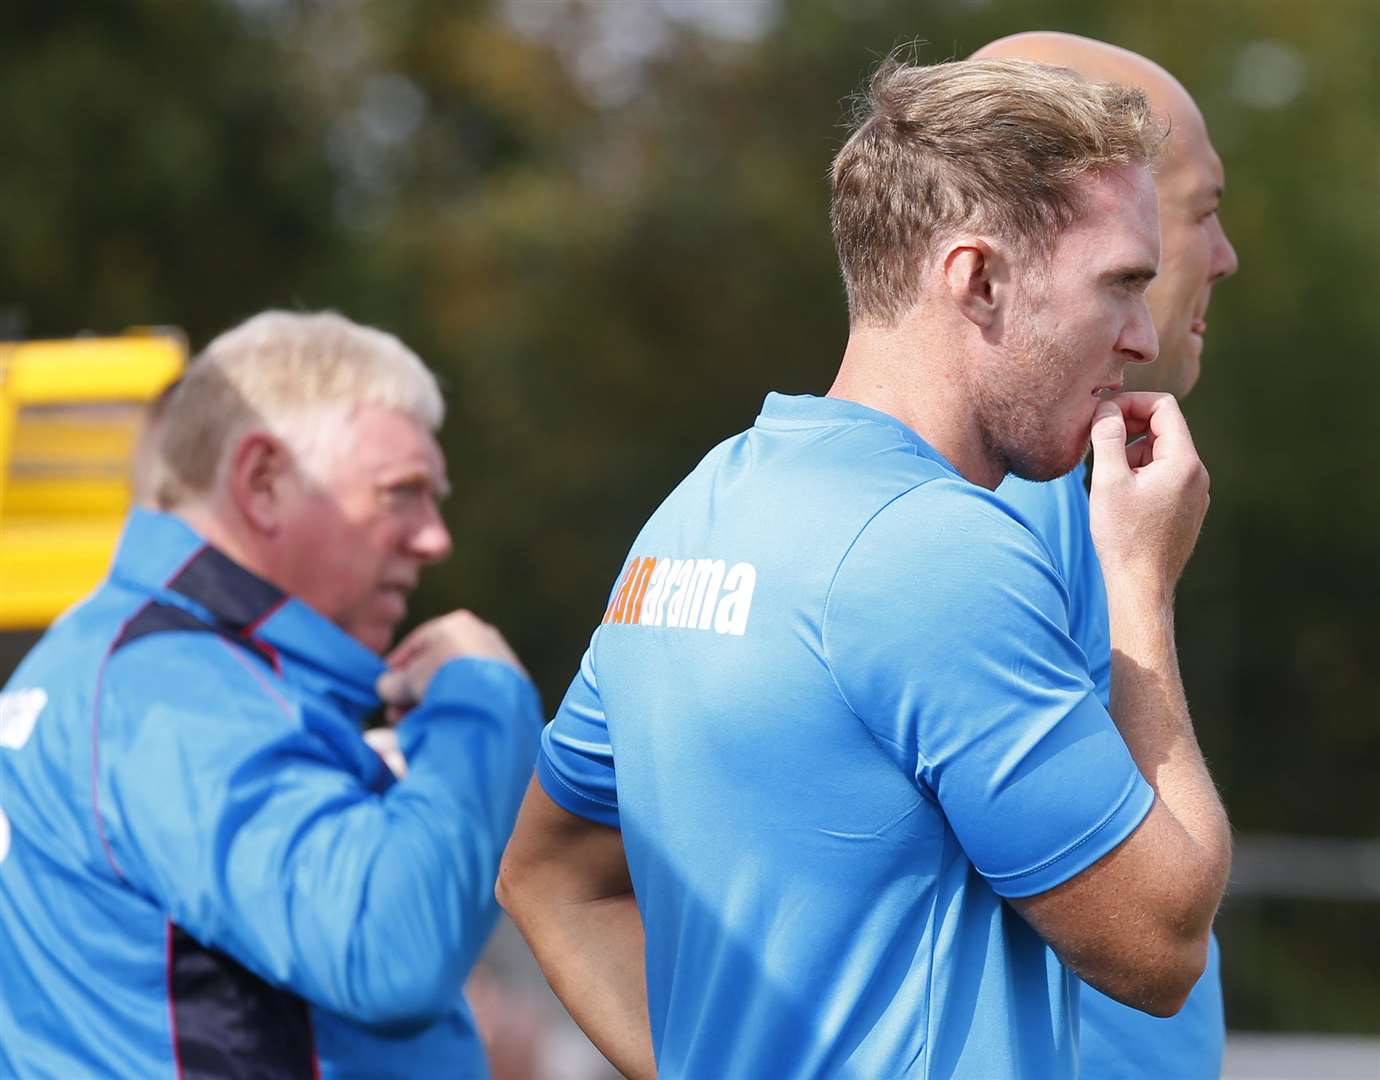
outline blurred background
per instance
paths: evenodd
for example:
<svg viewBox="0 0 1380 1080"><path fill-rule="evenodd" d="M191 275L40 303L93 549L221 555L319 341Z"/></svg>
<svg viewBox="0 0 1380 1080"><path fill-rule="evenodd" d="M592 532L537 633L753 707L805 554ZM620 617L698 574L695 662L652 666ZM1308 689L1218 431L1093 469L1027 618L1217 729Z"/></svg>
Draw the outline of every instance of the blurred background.
<svg viewBox="0 0 1380 1080"><path fill-rule="evenodd" d="M0 341L116 333L133 324L180 326L192 349L262 307L332 308L399 334L443 376L452 409L443 438L456 493L447 508L457 555L427 578L414 618L468 605L503 628L536 677L550 712L562 696L638 525L711 445L750 424L766 391L823 392L843 350L847 319L827 226L827 165L844 138L849 98L888 49L918 37L924 62L965 55L992 38L1027 28L1065 29L1121 44L1162 62L1197 96L1227 171L1222 220L1240 255L1241 273L1215 291L1202 381L1185 408L1213 477L1213 510L1178 597L1182 664L1199 735L1240 837L1233 885L1219 923L1229 1026L1235 1031L1380 1036L1380 585L1374 407L1380 396L1380 7L1371 0L1178 0L1125 5L1083 0L101 0L7 0L0 13ZM513 1061L511 1076L599 1076L597 1057L561 1028L507 929L480 978L498 1020L546 1056ZM10 632L0 653L0 676L29 637Z"/></svg>

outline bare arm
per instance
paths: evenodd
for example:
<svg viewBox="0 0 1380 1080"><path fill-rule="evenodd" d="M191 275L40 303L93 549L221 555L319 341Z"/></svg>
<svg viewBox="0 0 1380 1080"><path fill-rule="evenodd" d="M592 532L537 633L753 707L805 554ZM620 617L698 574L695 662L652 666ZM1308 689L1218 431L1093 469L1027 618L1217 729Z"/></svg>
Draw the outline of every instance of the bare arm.
<svg viewBox="0 0 1380 1080"><path fill-rule="evenodd" d="M1079 975L1118 1000L1161 1016L1177 1011L1204 968L1209 930L1225 886L1230 863L1230 836L1226 816L1199 750L1182 688L1174 641L1173 589L1193 547L1207 504L1207 476L1172 396L1129 393L1100 409L1094 428L1093 533L1106 578L1113 657L1111 713L1136 762L1158 796L1151 812L1126 842L1075 878L1048 892L1013 903ZM1134 434L1147 433L1146 440L1125 448L1127 427Z"/></svg>
<svg viewBox="0 0 1380 1080"><path fill-rule="evenodd" d="M626 1076L637 1080L656 1077L646 994L643 927L632 888L619 831L571 814L552 801L534 778L530 785L498 874L497 899L521 931L555 993L591 1041Z"/></svg>

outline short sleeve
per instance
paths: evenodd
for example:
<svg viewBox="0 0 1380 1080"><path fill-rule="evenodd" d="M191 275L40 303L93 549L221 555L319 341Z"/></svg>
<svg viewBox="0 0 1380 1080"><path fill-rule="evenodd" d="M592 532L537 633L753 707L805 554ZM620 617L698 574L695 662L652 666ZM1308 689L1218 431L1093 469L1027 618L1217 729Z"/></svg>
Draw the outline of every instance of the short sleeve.
<svg viewBox="0 0 1380 1080"><path fill-rule="evenodd" d="M1080 463L1072 472L1054 480L1037 484L1008 475L996 492L1044 542L1069 591L1069 634L1082 649L1103 705L1109 703L1110 675L1110 644L1105 583L1090 531L1088 495L1085 488L1086 466Z"/></svg>
<svg viewBox="0 0 1380 1080"><path fill-rule="evenodd" d="M822 622L825 655L841 692L853 711L927 796L938 802L968 858L999 894L1013 898L1047 891L1085 869L1128 837L1148 812L1154 797L1096 692L1083 652L1069 635L1067 590L1044 545L992 495L957 481L937 480L906 492L878 512L864 528L837 568Z"/></svg>
<svg viewBox="0 0 1380 1080"><path fill-rule="evenodd" d="M613 753L594 668L592 643L581 660L581 665L555 717L543 732L536 776L547 796L571 813L617 829L619 822Z"/></svg>

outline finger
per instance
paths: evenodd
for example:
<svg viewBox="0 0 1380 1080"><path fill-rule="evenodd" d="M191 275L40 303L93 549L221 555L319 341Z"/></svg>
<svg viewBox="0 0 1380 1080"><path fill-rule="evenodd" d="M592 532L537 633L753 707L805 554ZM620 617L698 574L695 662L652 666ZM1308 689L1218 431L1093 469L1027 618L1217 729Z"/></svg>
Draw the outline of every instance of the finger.
<svg viewBox="0 0 1380 1080"><path fill-rule="evenodd" d="M1135 440L1147 435L1150 430L1150 423L1148 418L1136 417L1123 417L1126 427L1128 440Z"/></svg>
<svg viewBox="0 0 1380 1080"><path fill-rule="evenodd" d="M1149 392L1124 392L1108 396L1103 400L1114 405L1120 410L1126 429L1128 441L1137 438L1149 431L1151 415L1153 411L1155 400L1166 395Z"/></svg>
<svg viewBox="0 0 1380 1080"><path fill-rule="evenodd" d="M1165 399L1156 406L1150 417L1150 432L1155 441L1155 457L1176 456L1187 457L1196 455L1196 449L1186 420L1176 399L1171 395L1165 395Z"/></svg>
<svg viewBox="0 0 1380 1080"><path fill-rule="evenodd" d="M417 696L407 673L397 670L387 670L376 680L375 689L379 696L386 704L405 708L417 703Z"/></svg>
<svg viewBox="0 0 1380 1080"><path fill-rule="evenodd" d="M1177 455L1191 455L1196 453L1188 427L1177 400L1172 394L1151 392L1127 392L1108 398L1120 408L1126 420L1128 430L1132 436L1146 430L1160 440L1165 440L1163 447L1156 447L1156 456Z"/></svg>
<svg viewBox="0 0 1380 1080"><path fill-rule="evenodd" d="M410 633L383 657L385 663L392 667L404 666L408 660L415 654L419 646L417 639L418 629Z"/></svg>
<svg viewBox="0 0 1380 1080"><path fill-rule="evenodd" d="M1121 412L1129 427L1138 422L1148 423L1154 412L1161 407L1165 399L1173 400L1173 395L1161 392L1145 391L1126 391L1111 395L1103 399L1116 405Z"/></svg>
<svg viewBox="0 0 1380 1080"><path fill-rule="evenodd" d="M1091 440L1093 451L1093 484L1116 479L1129 475L1130 467L1127 460L1126 426L1122 411L1113 399L1099 404L1095 412L1091 432Z"/></svg>
<svg viewBox="0 0 1380 1080"><path fill-rule="evenodd" d="M1129 444L1127 448L1127 458L1128 464L1133 470L1142 468L1150 463L1154 458L1153 452L1154 440L1150 438L1143 438Z"/></svg>
<svg viewBox="0 0 1380 1080"><path fill-rule="evenodd" d="M363 732L364 741L373 749L381 755L389 751L396 750L398 745L397 733L390 728L370 728Z"/></svg>
<svg viewBox="0 0 1380 1080"><path fill-rule="evenodd" d="M387 703L398 701L404 696L402 686L406 678L401 672L389 670L381 674L375 681L375 690L381 700Z"/></svg>
<svg viewBox="0 0 1380 1080"><path fill-rule="evenodd" d="M405 667L422 652L426 649L434 633L435 621L433 620L415 628L385 656L385 662L391 667Z"/></svg>

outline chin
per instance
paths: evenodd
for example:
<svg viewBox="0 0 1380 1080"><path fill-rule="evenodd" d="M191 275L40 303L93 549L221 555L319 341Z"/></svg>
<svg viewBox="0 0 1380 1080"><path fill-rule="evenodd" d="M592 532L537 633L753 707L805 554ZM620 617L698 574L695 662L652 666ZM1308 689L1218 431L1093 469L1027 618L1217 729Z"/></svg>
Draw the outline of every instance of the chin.
<svg viewBox="0 0 1380 1080"><path fill-rule="evenodd" d="M1180 400L1192 390L1198 379L1200 371L1200 356L1203 346L1203 338L1186 331L1179 340L1163 341L1159 357L1149 364L1128 365L1124 374L1126 390L1170 393Z"/></svg>
<svg viewBox="0 0 1380 1080"><path fill-rule="evenodd" d="M1075 461L1071 465L1054 467L1040 466L1014 468L1010 470L1011 474L1021 479L1032 482L1043 483L1058 479L1068 474L1079 462Z"/></svg>
<svg viewBox="0 0 1380 1080"><path fill-rule="evenodd" d="M1007 455L1008 471L1022 479L1035 482L1047 482L1066 475L1078 466L1085 458L1089 449L1090 424L1079 432L1077 436L1063 445L1047 444L1024 448L1019 452Z"/></svg>
<svg viewBox="0 0 1380 1080"><path fill-rule="evenodd" d="M1200 365L1196 356L1191 361L1182 366L1172 391L1180 401L1189 394L1198 383L1201 372Z"/></svg>
<svg viewBox="0 0 1380 1080"><path fill-rule="evenodd" d="M396 625L389 624L384 626L376 625L355 629L347 629L351 636L370 651L380 655L386 653L396 637Z"/></svg>
<svg viewBox="0 0 1380 1080"><path fill-rule="evenodd" d="M1086 453L1087 445L1085 442L1078 451L1061 457L1020 455L1008 458L1006 471L1022 479L1034 482L1047 482L1068 474L1082 461Z"/></svg>

